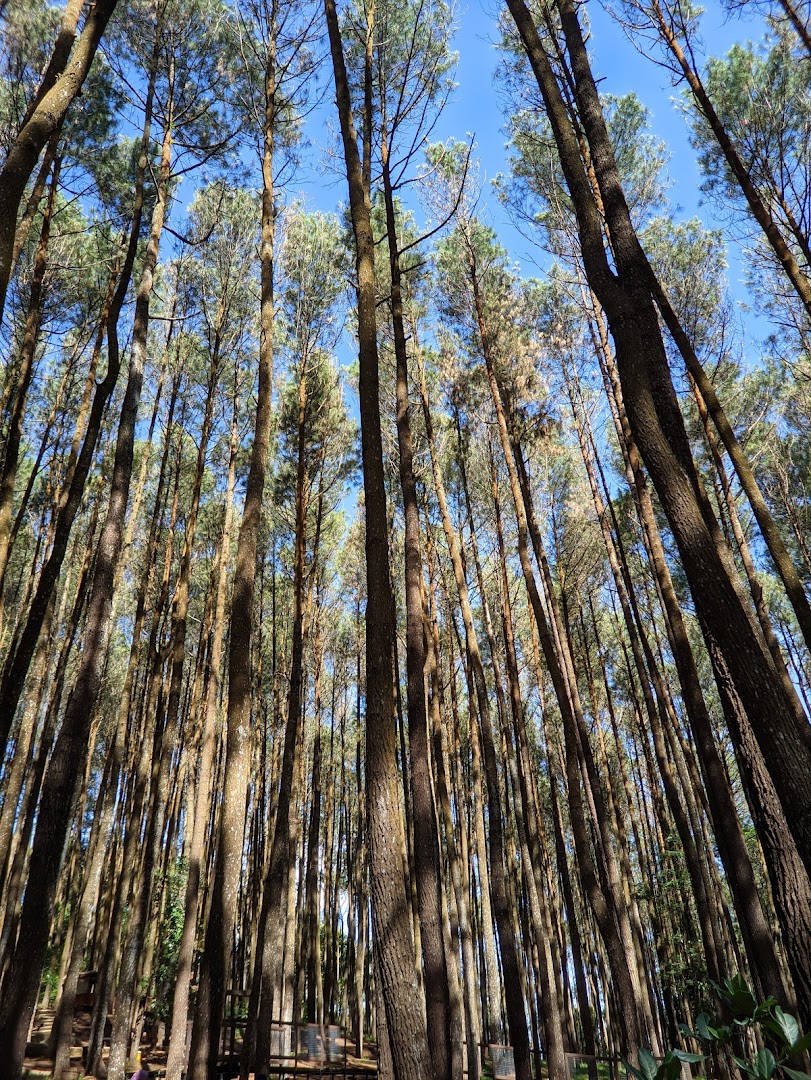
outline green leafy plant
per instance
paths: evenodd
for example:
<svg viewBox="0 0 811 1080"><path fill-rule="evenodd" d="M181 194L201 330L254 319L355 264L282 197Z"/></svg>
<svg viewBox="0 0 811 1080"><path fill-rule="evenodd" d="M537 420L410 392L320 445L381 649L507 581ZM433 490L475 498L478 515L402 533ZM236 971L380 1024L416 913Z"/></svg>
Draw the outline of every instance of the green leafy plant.
<svg viewBox="0 0 811 1080"><path fill-rule="evenodd" d="M738 974L720 984L712 983L717 996L732 1019L727 1023L718 1022L702 1011L696 1019L694 1030L684 1025L680 1026L680 1032L711 1050L713 1045L733 1050L733 1058L744 1080L810 1080L809 1074L790 1067L787 1062L798 1063L811 1046L811 1033L803 1035L796 1019L781 1008L773 997L759 1003L742 975ZM709 1055L691 1053L677 1049L668 1050L663 1059L657 1061L649 1051L644 1049L639 1052L638 1068L626 1063L627 1071L638 1080L678 1080L683 1063L696 1063L706 1060ZM736 1055L734 1051L746 1045L746 1034L750 1030L759 1032L761 1042L768 1043L752 1057L746 1058Z"/></svg>
<svg viewBox="0 0 811 1080"><path fill-rule="evenodd" d="M697 1063L705 1060L706 1056L677 1049L669 1049L662 1060L657 1061L649 1050L641 1049L639 1053L639 1069L626 1063L627 1070L638 1080L679 1080L683 1063Z"/></svg>

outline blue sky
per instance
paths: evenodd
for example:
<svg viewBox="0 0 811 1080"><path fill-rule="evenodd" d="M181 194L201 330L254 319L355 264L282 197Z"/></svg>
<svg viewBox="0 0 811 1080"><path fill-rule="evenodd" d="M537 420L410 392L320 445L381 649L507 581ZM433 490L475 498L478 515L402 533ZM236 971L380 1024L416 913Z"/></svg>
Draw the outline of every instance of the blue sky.
<svg viewBox="0 0 811 1080"><path fill-rule="evenodd" d="M592 0L586 5L591 28L590 51L601 92L619 95L634 92L649 111L651 131L664 142L670 154L667 170L673 183L667 195L681 217L699 216L709 229L723 225L711 204L704 202L699 188L701 180L693 148L689 144L686 125L677 103L683 88L673 86L670 72L637 49L617 23L600 4ZM493 0L470 0L458 10L455 47L459 54L456 95L447 106L437 133L462 139L467 132L475 133L483 178L491 179L507 167L504 105L497 90L497 17L501 6ZM706 7L701 26L707 56L725 54L734 42L760 38L763 26L754 19L728 18L717 3ZM492 196L488 201L489 212L503 243L528 274L537 272L532 264L537 255L511 224L504 208ZM746 292L742 282L742 255L734 245L728 245L729 281L736 301L746 301Z"/></svg>
<svg viewBox="0 0 811 1080"><path fill-rule="evenodd" d="M670 72L637 49L597 0L590 0L585 6L591 30L590 51L601 92L619 95L634 92L649 111L651 131L664 142L670 154L667 170L672 182L667 198L683 218L698 216L708 228L723 226L712 205L702 201L699 170L687 136L687 127L676 101L683 89L673 85ZM459 58L456 74L457 87L431 138L463 138L474 133L482 180L489 181L507 168L504 102L498 90L498 17L503 5L496 0L465 0L455 13L457 30L453 44ZM309 143L298 174L288 188L288 198L300 197L308 208L330 211L346 201L346 181L338 158L331 72L326 61L321 72L321 85L327 84L323 99L305 122L305 137ZM712 0L700 21L706 56L723 55L734 42L760 38L764 26L755 18L727 17L717 0ZM505 209L498 203L487 182L484 197L486 210L505 247L527 275L538 273L537 261L544 259L512 225ZM729 279L735 300L746 301L741 254L733 243L728 243ZM762 338L769 330L750 315L746 317ZM199 180L195 178L180 197L184 203ZM333 159L328 161L328 149L332 149Z"/></svg>
<svg viewBox="0 0 811 1080"><path fill-rule="evenodd" d="M539 274L546 257L513 227L506 210L498 201L489 183L498 173L507 171L505 102L498 88L498 16L504 6L497 0L465 0L455 14L456 32L453 44L459 58L455 76L457 86L430 138L464 138L474 133L481 178L485 183L480 211L489 217L505 248L527 277ZM589 46L601 92L619 95L634 92L649 112L650 129L667 147L670 157L666 167L671 181L667 194L670 203L682 218L698 216L709 229L723 226L711 203L703 201L695 153L687 137L687 125L678 105L684 89L673 85L670 71L640 52L597 0L589 0L585 7L591 31ZM346 181L339 153L331 71L326 54L320 77L324 93L318 107L305 119L304 134L309 146L303 152L300 170L287 188L287 199L301 198L307 208L332 212L347 201ZM734 42L760 38L764 25L754 18L727 17L717 0L712 0L700 21L706 57L723 55ZM743 279L743 255L733 242L727 242L728 276L733 298L744 305L748 298ZM746 330L748 362L756 362L770 327L750 311L741 315ZM343 363L354 361L354 346L348 338L339 351Z"/></svg>

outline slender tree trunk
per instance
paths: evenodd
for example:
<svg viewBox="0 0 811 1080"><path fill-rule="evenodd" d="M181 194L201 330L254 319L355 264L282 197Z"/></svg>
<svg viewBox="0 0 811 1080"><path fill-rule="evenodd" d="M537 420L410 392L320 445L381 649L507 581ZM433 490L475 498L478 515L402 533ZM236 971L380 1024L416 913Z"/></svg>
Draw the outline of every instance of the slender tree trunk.
<svg viewBox="0 0 811 1080"><path fill-rule="evenodd" d="M582 759L587 770L586 795L591 794L591 810L602 836L602 858L599 845L595 849L606 887L599 881L592 862L585 818L577 820L583 809L580 790L569 792L570 810L580 866L595 915L609 956L612 973L622 1009L624 1034L628 1053L635 1055L641 1045L643 1026L647 1020L651 1041L656 1037L649 1017L644 1017L644 1004L633 964L633 948L627 912L620 903L618 870L613 852L613 838L608 835L602 799L593 764L590 768L587 729L579 700L573 663L561 625L552 590L547 587L554 626L548 625L528 553L528 515L520 485L490 348L489 332L485 321L474 252L469 248L469 270L488 381L497 417L500 438L509 476L518 529L518 547L521 566L537 628L562 715L566 740L567 771L570 788L578 771L578 762ZM543 572L545 568L542 552L537 550L536 556ZM552 636L553 629L557 630L557 648Z"/></svg>
<svg viewBox="0 0 811 1080"><path fill-rule="evenodd" d="M224 768L227 781L223 800L215 865L188 1072L189 1080L214 1080L220 1031L224 1008L228 960L232 955L244 837L246 797L250 776L251 742L250 734L253 615L258 541L270 444L273 360L275 219L273 162L276 116L276 86L275 55L271 52L265 77L265 124L263 138L260 264L260 328L258 390L254 436L236 556L229 631L227 727Z"/></svg>
<svg viewBox="0 0 811 1080"><path fill-rule="evenodd" d="M67 549L73 523L78 512L86 483L96 450L105 409L118 381L121 363L118 333L118 321L128 292L140 237L155 81L154 64L147 91L141 151L136 178L130 235L121 270L106 317L108 357L106 376L97 383L81 448L70 476L70 481L62 490L57 508L51 549L40 573L34 596L28 608L23 628L15 648L8 654L0 679L0 743L5 744L39 637L45 612L58 579ZM101 350L101 337L96 341L97 353Z"/></svg>
<svg viewBox="0 0 811 1080"><path fill-rule="evenodd" d="M715 109L704 85L657 0L649 0L651 20L674 57L686 80L699 110L705 118L719 146L728 167L737 182L753 216L762 230L766 240L810 317L811 315L811 282L800 268L777 223L774 219Z"/></svg>
<svg viewBox="0 0 811 1080"><path fill-rule="evenodd" d="M23 125L10 149L0 173L0 321L2 316L11 270L19 206L29 179L46 144L61 122L73 100L80 90L94 58L100 40L116 4L116 0L96 0L86 19L70 59L61 55L67 34L59 35L53 61L32 102ZM72 10L79 16L75 1Z"/></svg>
<svg viewBox="0 0 811 1080"><path fill-rule="evenodd" d="M47 773L40 806L26 894L15 953L0 994L0 1059L8 1061L11 1080L21 1075L27 1034L38 990L47 943L48 925L41 915L53 902L69 818L64 808L73 804L84 769L91 717L101 681L109 637L114 578L124 524L131 476L136 423L146 358L150 300L167 200L172 146L171 123L167 122L162 146L158 190L137 298L128 382L120 418L109 505L98 548L81 663Z"/></svg>
<svg viewBox="0 0 811 1080"><path fill-rule="evenodd" d="M51 1037L54 1060L53 1080L62 1080L69 1068L78 980L84 961L87 939L96 905L113 821L119 777L123 762L124 732L119 724L113 734L113 740L101 779L97 804L94 810L93 825L87 851L85 876L78 907L71 952L65 980L62 985Z"/></svg>
<svg viewBox="0 0 811 1080"><path fill-rule="evenodd" d="M530 1080L531 1074L529 1035L521 987L518 951L511 918L505 867L505 847L497 754L490 716L489 697L457 538L450 521L444 488L433 445L433 430L424 377L421 371L421 394L436 491L451 558L465 629L465 639L473 674L486 779L489 825L490 882L492 894L493 913L498 932L504 979L510 1038L513 1046L517 1080ZM485 853L479 850L480 866Z"/></svg>
<svg viewBox="0 0 811 1080"><path fill-rule="evenodd" d="M505 647L506 669L515 742L514 748L510 732L504 731L515 796L521 803L515 807L515 816L521 848L521 861L529 900L530 920L534 933L537 952L537 974L543 1014L544 1046L549 1080L563 1080L567 1075L562 1025L562 1003L558 996L553 973L551 946L552 930L548 904L542 879L543 855L532 777L527 772L523 748L526 738L524 727L524 709L520 688L518 664L513 626L498 487L491 446L491 479L502 582L502 613Z"/></svg>
<svg viewBox="0 0 811 1080"><path fill-rule="evenodd" d="M217 581L212 640L208 663L208 679L205 696L203 728L196 801L191 832L188 875L185 892L183 929L178 952L178 962L172 1006L169 1050L166 1069L167 1080L179 1080L185 1063L189 996L192 974L194 947L197 932L199 899L203 874L206 836L209 825L217 735L216 724L220 693L220 673L225 624L228 571L230 552L238 429L236 419L232 425L225 503L225 515L216 566Z"/></svg>
<svg viewBox="0 0 811 1080"><path fill-rule="evenodd" d="M410 774L414 837L414 865L419 916L420 935L425 972L427 1030L435 1080L449 1079L451 1067L448 975L443 943L436 817L432 791L425 689L426 649L422 608L422 556L420 548L420 530L409 409L407 349L403 313L397 226L387 150L383 149L383 181L391 283L391 308L396 366L397 424L400 480L405 518L405 575L407 697Z"/></svg>
<svg viewBox="0 0 811 1080"><path fill-rule="evenodd" d="M431 595L431 611L426 611L426 671L431 687L431 711L434 767L436 778L437 801L441 809L444 825L444 837L456 910L456 922L462 949L462 972L467 1058L467 1072L471 1080L480 1080L479 1048L481 1029L476 993L475 974L476 970L469 913L469 904L462 877L459 853L455 839L457 826L452 812L448 774L445 764L447 749L444 742L442 717L445 713L442 697L442 685L439 668L440 647L430 550L430 533L429 538L428 558ZM459 809L457 821L461 832L466 828Z"/></svg>
<svg viewBox="0 0 811 1080"><path fill-rule="evenodd" d="M319 901L319 848L321 812L321 785L322 781L321 762L321 731L317 727L314 740L311 779L311 796L310 819L307 843L306 884L307 956L307 1019L310 1024L317 1023L323 1025L323 996L318 993L321 969Z"/></svg>
<svg viewBox="0 0 811 1080"><path fill-rule="evenodd" d="M48 198L34 260L33 271L26 322L19 362L17 366L15 392L5 442L2 469L0 473L0 583L4 580L10 549L10 536L14 495L21 438L29 387L33 376L43 308L43 287L48 258L48 248L58 187L61 163L58 158L54 163Z"/></svg>
<svg viewBox="0 0 811 1080"><path fill-rule="evenodd" d="M116 1076L125 1066L130 1047L130 1015L138 1006L137 964L142 957L153 892L153 879L159 866L165 817L168 806L169 771L181 724L181 696L186 649L187 621L192 558L209 443L212 430L216 389L221 367L220 346L222 327L216 326L194 476L178 577L171 603L171 620L168 650L169 683L165 715L162 726L161 753L153 762L151 827L146 831L144 859L141 874L128 915L127 930L119 981L110 1051L110 1073Z"/></svg>
<svg viewBox="0 0 811 1080"><path fill-rule="evenodd" d="M762 493L749 460L738 440L709 377L701 364L689 339L678 319L660 282L654 276L653 291L657 306L668 329L681 354L688 372L710 415L733 465L739 480L749 502L769 551L775 568L782 581L802 632L807 648L811 649L811 607L800 577Z"/></svg>
<svg viewBox="0 0 811 1080"><path fill-rule="evenodd" d="M602 322L598 319L598 355L602 357L610 395L616 400L618 415L618 437L626 458L626 474L635 499L643 535L666 617L665 625L679 678L688 721L698 754L720 857L724 867L753 975L763 997L773 996L778 1000L787 1000L774 947L773 937L763 911L752 866L728 778L718 750L682 612L666 560L650 493L636 446L624 412L619 384L610 356Z"/></svg>
<svg viewBox="0 0 811 1080"><path fill-rule="evenodd" d="M387 520L380 418L373 238L370 215L370 192L364 181L351 107L348 81L334 0L325 0L325 4L349 192L351 217L355 239L358 282L358 316L361 435L365 495L367 599L366 616L366 782L375 955L396 1080L421 1080L432 1072L422 1001L413 969L414 946L400 861L403 836L393 731L394 614L390 586Z"/></svg>
<svg viewBox="0 0 811 1080"><path fill-rule="evenodd" d="M721 508L726 511L735 546L739 554L762 633L773 660L775 668L782 680L787 694L796 698L796 707L801 711L803 706L791 681L771 620L767 603L741 523L732 487L710 420L705 401L695 381L691 379L692 387L708 448L717 476L721 499Z"/></svg>
<svg viewBox="0 0 811 1080"><path fill-rule="evenodd" d="M633 593L633 584L628 574L623 575L607 512L597 484L591 455L581 417L567 374L570 401L585 467L608 558L624 618L650 730L653 739L656 759L666 797L682 847L695 901L709 977L718 982L721 977L715 933L710 912L710 901L695 839L667 757L662 728L669 720L666 714L660 675L648 643ZM655 686L656 700L650 680Z"/></svg>
<svg viewBox="0 0 811 1080"><path fill-rule="evenodd" d="M287 717L285 728L281 769L276 798L276 809L269 863L264 886L257 961L253 982L262 995L259 1001L253 993L249 1022L257 1027L246 1040L249 1055L253 1051L252 1042L256 1039L256 1058L253 1071L261 1073L268 1069L270 1052L270 1022L281 1014L281 1000L276 991L282 983L284 953L294 948L293 942L285 941L284 898L295 864L297 833L295 806L297 751L303 736L303 701L307 691L304 670L304 653L307 636L309 602L306 593L305 568L307 548L307 516L309 497L309 478L307 474L307 355L302 360L299 375L293 595L293 617ZM288 895L288 913L295 906ZM243 1073L249 1063L243 1061Z"/></svg>

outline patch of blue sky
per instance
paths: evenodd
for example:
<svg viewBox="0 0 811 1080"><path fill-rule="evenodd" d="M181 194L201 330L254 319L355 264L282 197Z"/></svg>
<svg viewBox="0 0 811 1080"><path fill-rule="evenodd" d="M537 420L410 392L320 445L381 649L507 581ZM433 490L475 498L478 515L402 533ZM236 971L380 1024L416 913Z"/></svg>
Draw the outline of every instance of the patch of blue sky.
<svg viewBox="0 0 811 1080"><path fill-rule="evenodd" d="M471 0L456 10L453 46L457 53L456 86L431 135L431 139L464 139L474 135L483 188L479 211L489 220L511 257L527 276L538 274L548 262L540 248L515 227L506 208L498 201L491 182L498 174L509 172L506 103L499 89L498 17L502 7L493 0ZM726 223L716 207L701 192L701 177L694 149L690 143L685 115L684 83L675 86L671 72L660 63L659 47L647 40L633 42L611 14L594 0L587 5L592 63L602 92L618 96L634 92L648 112L651 133L663 142L669 156L666 164L668 201L678 219L698 218L709 229L723 228ZM288 198L300 198L310 209L333 210L346 201L346 183L339 157L330 70L324 64L320 79L328 81L321 101L304 124L306 144L298 174L288 188ZM729 17L717 2L706 6L700 23L705 56L723 56L734 43L759 38L765 28L757 18ZM746 252L726 231L729 286L755 353L771 327L748 307L749 296L745 282ZM414 209L418 227L422 217L414 189L405 189L404 200Z"/></svg>

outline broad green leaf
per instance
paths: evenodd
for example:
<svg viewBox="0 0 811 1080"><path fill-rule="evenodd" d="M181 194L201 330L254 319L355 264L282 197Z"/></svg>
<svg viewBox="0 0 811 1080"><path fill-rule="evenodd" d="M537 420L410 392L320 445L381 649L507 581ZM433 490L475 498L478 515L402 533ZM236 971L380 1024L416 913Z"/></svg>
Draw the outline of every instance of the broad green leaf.
<svg viewBox="0 0 811 1080"><path fill-rule="evenodd" d="M650 1051L646 1049L640 1049L639 1054L639 1066L645 1080L656 1080L658 1068L657 1063Z"/></svg>
<svg viewBox="0 0 811 1080"><path fill-rule="evenodd" d="M764 1022L766 1018L773 1021L773 1010L778 1008L775 998L771 997L756 1006L752 1019L756 1021Z"/></svg>
<svg viewBox="0 0 811 1080"><path fill-rule="evenodd" d="M791 1056L798 1056L802 1054L811 1047L811 1032L798 1039L790 1048Z"/></svg>
<svg viewBox="0 0 811 1080"><path fill-rule="evenodd" d="M712 1030L709 1023L709 1017L707 1013L701 1012L696 1019L696 1030L700 1038L706 1040L713 1040Z"/></svg>
<svg viewBox="0 0 811 1080"><path fill-rule="evenodd" d="M755 1075L761 1080L770 1080L776 1070L777 1063L774 1055L767 1047L758 1051L755 1058Z"/></svg>
<svg viewBox="0 0 811 1080"><path fill-rule="evenodd" d="M751 1022L758 1010L758 1003L746 981L741 974L737 974L730 979L725 980L722 988L718 988L722 999L727 1003L738 1022Z"/></svg>
<svg viewBox="0 0 811 1080"><path fill-rule="evenodd" d="M633 1066L627 1061L624 1062L626 1070L634 1076L638 1080L647 1080L646 1076L638 1069Z"/></svg>
<svg viewBox="0 0 811 1080"><path fill-rule="evenodd" d="M740 1070L749 1075L755 1077L757 1074L750 1064L750 1063L743 1059L734 1056L733 1059Z"/></svg>
<svg viewBox="0 0 811 1080"><path fill-rule="evenodd" d="M656 1076L656 1080L679 1080L681 1072L681 1062L674 1056L672 1051L669 1051L665 1058L658 1068Z"/></svg>
<svg viewBox="0 0 811 1080"><path fill-rule="evenodd" d="M785 1042L790 1047L794 1045L800 1037L800 1029L798 1023L794 1017L788 1014L784 1013L780 1007L776 1006L773 1011L773 1016Z"/></svg>
<svg viewBox="0 0 811 1080"><path fill-rule="evenodd" d="M677 1049L671 1052L680 1062L695 1063L703 1061L707 1059L707 1056Z"/></svg>

